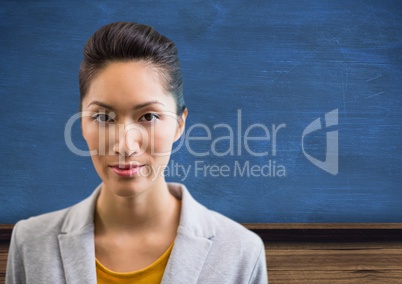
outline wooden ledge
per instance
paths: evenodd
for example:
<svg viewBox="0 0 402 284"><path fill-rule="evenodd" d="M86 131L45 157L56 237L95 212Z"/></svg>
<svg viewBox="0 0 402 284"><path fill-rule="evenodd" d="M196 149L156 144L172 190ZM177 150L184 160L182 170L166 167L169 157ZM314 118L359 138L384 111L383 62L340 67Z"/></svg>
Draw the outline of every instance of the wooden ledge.
<svg viewBox="0 0 402 284"><path fill-rule="evenodd" d="M0 241L9 241L11 237L12 230L14 226L15 225L9 224L0 224Z"/></svg>
<svg viewBox="0 0 402 284"><path fill-rule="evenodd" d="M402 229L402 223L243 223L244 226L251 230L258 229L265 229L269 230L278 229L283 230L296 229L300 230L323 229L365 229L363 230L372 229Z"/></svg>
<svg viewBox="0 0 402 284"><path fill-rule="evenodd" d="M292 223L269 223L265 224L251 223L243 224L243 225L256 233L266 242L275 241L309 241L313 242L334 241L338 242L373 241L402 241L402 223L308 223L304 224Z"/></svg>
<svg viewBox="0 0 402 284"><path fill-rule="evenodd" d="M280 241L309 241L313 242L332 241L342 242L367 241L402 241L402 223L315 223L308 223L304 224L292 223L245 223L244 226L258 234L265 242ZM9 241L11 237L12 229L14 225L10 224L0 224L0 241Z"/></svg>

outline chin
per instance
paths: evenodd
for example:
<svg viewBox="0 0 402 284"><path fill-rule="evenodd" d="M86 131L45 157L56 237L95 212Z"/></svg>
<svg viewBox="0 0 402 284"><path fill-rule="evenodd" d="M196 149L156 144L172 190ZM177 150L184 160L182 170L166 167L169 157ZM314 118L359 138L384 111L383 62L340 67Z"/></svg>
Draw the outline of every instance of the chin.
<svg viewBox="0 0 402 284"><path fill-rule="evenodd" d="M109 181L103 182L106 186L107 189L113 194L120 197L134 197L145 192L151 187L153 181L149 181L141 177L133 177L135 178L125 179L120 179L116 181Z"/></svg>

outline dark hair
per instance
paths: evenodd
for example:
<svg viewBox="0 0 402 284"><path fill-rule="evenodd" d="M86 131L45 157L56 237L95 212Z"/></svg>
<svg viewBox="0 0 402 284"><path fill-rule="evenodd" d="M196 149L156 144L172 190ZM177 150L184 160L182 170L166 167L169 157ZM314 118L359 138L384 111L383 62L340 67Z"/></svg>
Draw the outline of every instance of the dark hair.
<svg viewBox="0 0 402 284"><path fill-rule="evenodd" d="M149 26L136 23L124 22L115 22L102 27L93 34L86 43L82 53L84 57L79 69L80 111L82 110L82 102L88 91L92 79L110 63L115 62L138 60L143 60L154 65L157 69L165 88L174 98L176 102L177 111L177 115L181 115L185 109L185 105L183 95L182 78L177 49L174 43L166 37L157 32L156 30Z"/></svg>

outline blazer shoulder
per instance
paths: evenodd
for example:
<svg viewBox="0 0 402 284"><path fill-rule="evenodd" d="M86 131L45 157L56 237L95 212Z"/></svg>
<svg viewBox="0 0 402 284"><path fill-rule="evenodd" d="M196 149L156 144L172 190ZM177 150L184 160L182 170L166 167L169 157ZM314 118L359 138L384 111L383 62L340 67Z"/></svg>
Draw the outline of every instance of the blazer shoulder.
<svg viewBox="0 0 402 284"><path fill-rule="evenodd" d="M33 217L17 222L13 231L17 231L16 235L21 236L22 239L30 239L34 241L42 241L40 240L56 236L65 231L71 232L75 230L79 230L87 225L87 224L92 222L94 209L98 192L99 192L99 186L89 197L67 208Z"/></svg>
<svg viewBox="0 0 402 284"><path fill-rule="evenodd" d="M38 239L45 238L51 235L58 234L66 216L71 207L43 214L26 219L18 221L15 226L13 231L18 231L18 236L21 236L23 238L33 238Z"/></svg>
<svg viewBox="0 0 402 284"><path fill-rule="evenodd" d="M229 241L232 243L237 243L243 246L248 247L257 247L259 248L264 245L262 239L255 233L249 230L245 227L239 223L213 210L209 210L212 219L214 224L216 235L216 240L222 240Z"/></svg>
<svg viewBox="0 0 402 284"><path fill-rule="evenodd" d="M211 218L215 228L215 235L212 239L214 252L212 255L218 256L225 255L235 269L242 272L240 273L252 274L256 266L266 267L265 260L265 245L261 238L255 233L247 229L246 227L223 215L214 211L211 211ZM221 261L221 257L216 257L218 258L212 261ZM266 283L266 281L258 282L259 283ZM256 282L246 282L249 283L258 283ZM252 276L246 276L247 279ZM236 271L232 272L236 275Z"/></svg>

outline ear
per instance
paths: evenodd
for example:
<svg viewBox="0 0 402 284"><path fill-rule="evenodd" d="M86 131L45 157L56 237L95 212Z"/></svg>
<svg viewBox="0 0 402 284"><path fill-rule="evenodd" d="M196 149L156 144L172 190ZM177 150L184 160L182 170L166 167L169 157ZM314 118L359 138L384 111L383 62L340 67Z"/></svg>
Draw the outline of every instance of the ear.
<svg viewBox="0 0 402 284"><path fill-rule="evenodd" d="M183 133L185 129L185 123L188 113L188 109L186 108L183 112L183 114L178 119L178 126L176 130L174 141L175 142L180 138Z"/></svg>

